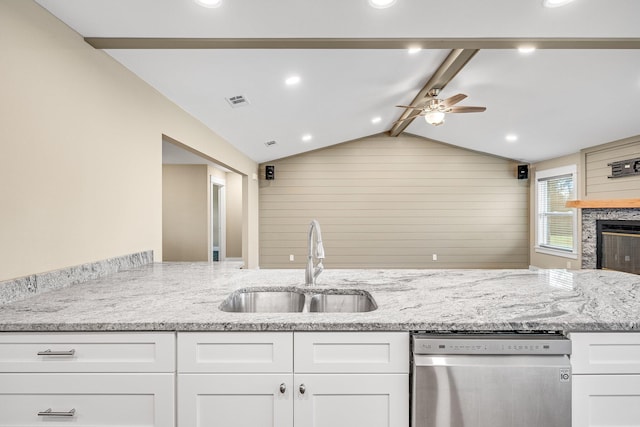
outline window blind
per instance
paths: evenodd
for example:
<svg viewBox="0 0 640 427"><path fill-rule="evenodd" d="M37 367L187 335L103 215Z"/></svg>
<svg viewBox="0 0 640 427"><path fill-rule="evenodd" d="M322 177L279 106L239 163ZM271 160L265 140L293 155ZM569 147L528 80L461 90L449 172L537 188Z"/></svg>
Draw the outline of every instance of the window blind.
<svg viewBox="0 0 640 427"><path fill-rule="evenodd" d="M538 206L538 246L557 250L574 251L574 209L566 207L566 202L574 198L574 181L573 174L562 175L543 178L537 180Z"/></svg>

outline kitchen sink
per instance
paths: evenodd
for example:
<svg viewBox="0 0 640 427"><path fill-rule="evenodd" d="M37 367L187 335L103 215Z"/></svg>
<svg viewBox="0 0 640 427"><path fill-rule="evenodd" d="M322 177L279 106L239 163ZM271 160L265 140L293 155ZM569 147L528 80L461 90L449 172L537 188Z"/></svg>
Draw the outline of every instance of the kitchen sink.
<svg viewBox="0 0 640 427"><path fill-rule="evenodd" d="M325 313L331 312L335 313L342 312L351 313L372 311L377 309L377 304L369 292L357 289L343 290L309 288L281 287L279 288L247 288L236 290L227 297L219 307L221 311L244 313L298 313L302 312Z"/></svg>
<svg viewBox="0 0 640 427"><path fill-rule="evenodd" d="M339 294L341 293L322 293L312 295L309 304L309 312L368 312L376 309L377 305L371 295L365 291L356 291L358 292Z"/></svg>
<svg viewBox="0 0 640 427"><path fill-rule="evenodd" d="M277 289L263 290L245 290L236 291L227 297L220 307L220 310L228 312L250 312L254 313L259 312L302 312L304 307L305 299L304 293L296 290Z"/></svg>

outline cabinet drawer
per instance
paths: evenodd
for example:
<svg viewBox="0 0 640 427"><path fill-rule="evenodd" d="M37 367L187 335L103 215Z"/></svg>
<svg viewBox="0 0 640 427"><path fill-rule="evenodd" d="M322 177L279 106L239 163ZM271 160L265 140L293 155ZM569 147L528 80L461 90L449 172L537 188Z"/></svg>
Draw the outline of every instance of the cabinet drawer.
<svg viewBox="0 0 640 427"><path fill-rule="evenodd" d="M571 333L570 337L572 344L572 353L571 358L572 370L574 374L631 374L640 373L640 333Z"/></svg>
<svg viewBox="0 0 640 427"><path fill-rule="evenodd" d="M640 375L578 375L573 377L572 396L572 427L611 427L638 426L640 422Z"/></svg>
<svg viewBox="0 0 640 427"><path fill-rule="evenodd" d="M294 364L296 373L409 373L409 334L402 332L310 332L308 333L295 333L295 359Z"/></svg>
<svg viewBox="0 0 640 427"><path fill-rule="evenodd" d="M137 426L172 427L174 423L174 374L71 374L0 374L0 426L32 426L46 424L80 427L89 426Z"/></svg>
<svg viewBox="0 0 640 427"><path fill-rule="evenodd" d="M185 373L209 372L214 373L253 373L292 372L293 364L293 334L289 332L258 332L254 333L232 332L214 332L196 333L184 332L178 334L178 371Z"/></svg>
<svg viewBox="0 0 640 427"><path fill-rule="evenodd" d="M0 372L173 372L175 368L175 333L0 333Z"/></svg>

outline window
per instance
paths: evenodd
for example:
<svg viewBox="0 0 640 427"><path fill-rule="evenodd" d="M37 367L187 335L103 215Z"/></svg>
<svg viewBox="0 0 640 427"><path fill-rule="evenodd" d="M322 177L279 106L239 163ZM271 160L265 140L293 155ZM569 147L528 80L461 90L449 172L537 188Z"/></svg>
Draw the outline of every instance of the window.
<svg viewBox="0 0 640 427"><path fill-rule="evenodd" d="M536 245L535 250L539 252L572 258L577 258L577 225L576 208L566 208L566 201L576 199L576 165L536 172Z"/></svg>

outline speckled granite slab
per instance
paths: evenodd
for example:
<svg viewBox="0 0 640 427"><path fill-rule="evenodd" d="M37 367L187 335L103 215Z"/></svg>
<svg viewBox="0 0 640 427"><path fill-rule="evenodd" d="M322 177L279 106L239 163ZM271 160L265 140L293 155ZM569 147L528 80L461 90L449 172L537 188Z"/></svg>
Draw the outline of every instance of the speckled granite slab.
<svg viewBox="0 0 640 427"><path fill-rule="evenodd" d="M37 294L99 278L125 269L153 263L153 251L141 252L80 265L58 270L28 276L8 281L0 282L0 305L30 297Z"/></svg>
<svg viewBox="0 0 640 427"><path fill-rule="evenodd" d="M450 330L471 331L553 330L572 331L615 331L640 330L640 276L611 271L591 270L568 271L560 270L326 270L319 278L319 288L340 290L357 288L369 291L379 305L377 310L364 313L231 313L220 311L219 306L230 293L240 288L255 286L291 286L304 288L304 270L242 270L238 268L221 268L214 264L167 263L147 265L2 306L0 310L0 331L130 331L134 330L207 331L313 330L362 331Z"/></svg>

